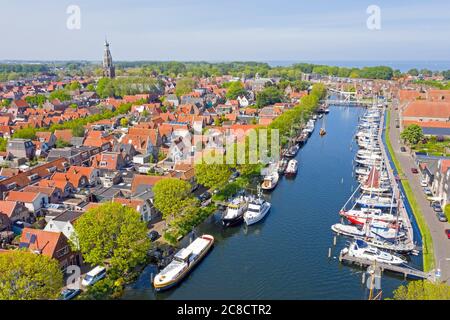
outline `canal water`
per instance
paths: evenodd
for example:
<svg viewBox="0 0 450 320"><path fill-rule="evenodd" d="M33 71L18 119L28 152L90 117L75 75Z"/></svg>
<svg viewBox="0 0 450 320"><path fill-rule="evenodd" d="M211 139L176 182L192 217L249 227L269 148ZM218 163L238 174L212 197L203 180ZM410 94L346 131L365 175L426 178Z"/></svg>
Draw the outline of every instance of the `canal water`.
<svg viewBox="0 0 450 320"><path fill-rule="evenodd" d="M357 149L353 138L359 118L364 112L363 108L351 107L331 107L330 113L317 121L315 130L305 146L301 149L296 158L299 162L299 172L295 179L290 180L283 177L274 191L266 197L272 204L271 211L264 221L249 227L243 225L225 230L220 224L220 215L216 214L210 223L206 223L199 228L197 235L205 233L213 235L216 239L215 246L209 254L179 286L166 292L155 293L150 282L151 267L146 268L137 282L126 288L123 299L366 299L369 291L362 282L362 269L340 264L337 258L339 251L349 240L337 237L337 245L333 246L334 235L330 229L331 224L339 222L338 212L356 188L357 184L353 177L353 160ZM381 281L383 297L391 297L394 289L405 282L402 278L385 274ZM325 121L327 135L323 137L318 136L322 121ZM415 256L413 263L420 264L420 258ZM328 259L328 250L332 246L332 257Z"/></svg>

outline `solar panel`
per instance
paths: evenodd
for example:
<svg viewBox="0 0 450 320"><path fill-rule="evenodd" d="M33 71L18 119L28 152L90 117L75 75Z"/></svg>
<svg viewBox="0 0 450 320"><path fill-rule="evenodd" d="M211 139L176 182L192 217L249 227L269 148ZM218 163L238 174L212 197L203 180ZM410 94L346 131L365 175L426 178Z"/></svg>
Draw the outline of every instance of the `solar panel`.
<svg viewBox="0 0 450 320"><path fill-rule="evenodd" d="M34 244L35 243L37 239L36 235L32 234L34 235L31 235L30 242L30 244Z"/></svg>
<svg viewBox="0 0 450 320"><path fill-rule="evenodd" d="M25 248L29 248L29 244L24 242L20 242L19 245L19 249Z"/></svg>

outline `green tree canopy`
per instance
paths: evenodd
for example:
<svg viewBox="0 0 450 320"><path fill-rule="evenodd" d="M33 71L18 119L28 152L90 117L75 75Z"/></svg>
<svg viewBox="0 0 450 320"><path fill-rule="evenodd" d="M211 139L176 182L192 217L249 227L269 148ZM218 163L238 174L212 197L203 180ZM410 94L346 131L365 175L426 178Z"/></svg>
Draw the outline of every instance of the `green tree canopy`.
<svg viewBox="0 0 450 320"><path fill-rule="evenodd" d="M5 152L7 148L7 145L8 139L1 137L0 138L0 150L1 152Z"/></svg>
<svg viewBox="0 0 450 320"><path fill-rule="evenodd" d="M39 94L34 96L29 96L25 98L26 102L32 106L36 106L40 107L45 103L47 99L46 96L42 95L43 94Z"/></svg>
<svg viewBox="0 0 450 320"><path fill-rule="evenodd" d="M122 127L127 127L129 122L127 118L122 118L121 120L120 118L120 123Z"/></svg>
<svg viewBox="0 0 450 320"><path fill-rule="evenodd" d="M396 300L450 300L450 286L444 283L433 283L429 281L411 281L406 286L401 286L394 291L393 299Z"/></svg>
<svg viewBox="0 0 450 320"><path fill-rule="evenodd" d="M178 97L179 97L185 94L192 92L196 85L196 81L190 78L185 78L177 80L176 85L175 92Z"/></svg>
<svg viewBox="0 0 450 320"><path fill-rule="evenodd" d="M139 264L144 262L148 251L150 247L150 243L147 234L147 230L146 223L142 221L139 213L133 208L117 203L112 202L103 204L97 207L91 208L76 221L75 226L76 238L74 243L78 243L85 262L94 265L102 265L108 260L113 270L120 272L128 272Z"/></svg>
<svg viewBox="0 0 450 320"><path fill-rule="evenodd" d="M37 130L35 128L31 127L27 127L20 129L15 132L14 131L13 138L25 139L29 139L33 140L36 138L36 134Z"/></svg>
<svg viewBox="0 0 450 320"><path fill-rule="evenodd" d="M256 104L258 108L273 104L280 102L282 102L283 98L283 94L281 90L274 86L268 86L258 93L256 97Z"/></svg>
<svg viewBox="0 0 450 320"><path fill-rule="evenodd" d="M246 91L241 81L233 81L229 86L226 95L227 98L233 100L240 96L246 95L247 92Z"/></svg>
<svg viewBox="0 0 450 320"><path fill-rule="evenodd" d="M12 251L0 255L0 300L44 300L57 298L63 285L63 276L58 261L43 255L38 255L24 251Z"/></svg>
<svg viewBox="0 0 450 320"><path fill-rule="evenodd" d="M81 89L82 86L81 85L78 81L74 81L72 82L66 86L67 89L71 91L75 91L76 90Z"/></svg>
<svg viewBox="0 0 450 320"><path fill-rule="evenodd" d="M63 148L71 146L71 144L70 143L65 141L61 139L57 139L55 145L56 148Z"/></svg>
<svg viewBox="0 0 450 320"><path fill-rule="evenodd" d="M58 89L60 90L56 90L50 93L49 98L50 101L56 99L57 99L62 102L71 100L71 96L70 95L67 91L63 89Z"/></svg>
<svg viewBox="0 0 450 320"><path fill-rule="evenodd" d="M412 76L417 76L419 75L419 71L415 68L411 69L407 72L407 73Z"/></svg>
<svg viewBox="0 0 450 320"><path fill-rule="evenodd" d="M76 137L84 137L85 131L85 129L83 125L82 124L78 124L74 126L73 126L71 130L72 130L72 135Z"/></svg>
<svg viewBox="0 0 450 320"><path fill-rule="evenodd" d="M188 182L175 178L170 178L166 179L163 179L157 182L153 187L155 208L163 214L164 219L173 218L182 213L185 208L195 204L195 200L191 196L191 186Z"/></svg>
<svg viewBox="0 0 450 320"><path fill-rule="evenodd" d="M204 163L195 165L195 170L197 182L209 188L215 189L221 187L228 182L232 172L230 166L226 164L208 163Z"/></svg>
<svg viewBox="0 0 450 320"><path fill-rule="evenodd" d="M423 132L421 127L415 124L412 124L405 128L401 134L401 138L411 144L416 144L422 140L423 140L424 136Z"/></svg>

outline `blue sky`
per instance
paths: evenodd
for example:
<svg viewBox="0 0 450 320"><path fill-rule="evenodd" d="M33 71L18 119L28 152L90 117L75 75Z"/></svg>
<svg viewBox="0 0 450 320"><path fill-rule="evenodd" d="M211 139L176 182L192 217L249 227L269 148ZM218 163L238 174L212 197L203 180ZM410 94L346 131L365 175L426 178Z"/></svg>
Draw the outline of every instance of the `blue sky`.
<svg viewBox="0 0 450 320"><path fill-rule="evenodd" d="M0 59L79 60L101 60L104 37L108 36L114 60L294 60L429 60L450 60L450 1L444 0L417 1L341 0L337 1L323 0L304 1L300 0L207 0L130 0L126 1L82 0L44 0L40 1L28 0L14 1L0 0L0 27L3 31ZM67 7L72 4L81 7L81 30L70 30L66 28ZM373 4L381 7L381 30L370 30L366 27L367 7Z"/></svg>

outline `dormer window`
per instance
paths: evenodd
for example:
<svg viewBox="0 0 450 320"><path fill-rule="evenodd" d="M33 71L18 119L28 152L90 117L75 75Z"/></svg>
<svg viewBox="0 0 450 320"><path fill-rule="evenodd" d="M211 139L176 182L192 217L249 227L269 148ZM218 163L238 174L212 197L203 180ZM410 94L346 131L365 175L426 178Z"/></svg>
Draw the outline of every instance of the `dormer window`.
<svg viewBox="0 0 450 320"><path fill-rule="evenodd" d="M33 174L28 177L30 181L35 181L33 180L39 179L39 175L37 174Z"/></svg>
<svg viewBox="0 0 450 320"><path fill-rule="evenodd" d="M49 173L52 173L56 171L56 167L55 166L51 166L53 167L50 167L47 169Z"/></svg>
<svg viewBox="0 0 450 320"><path fill-rule="evenodd" d="M11 190L15 188L17 185L14 181L13 183L11 183L6 186L7 190Z"/></svg>

